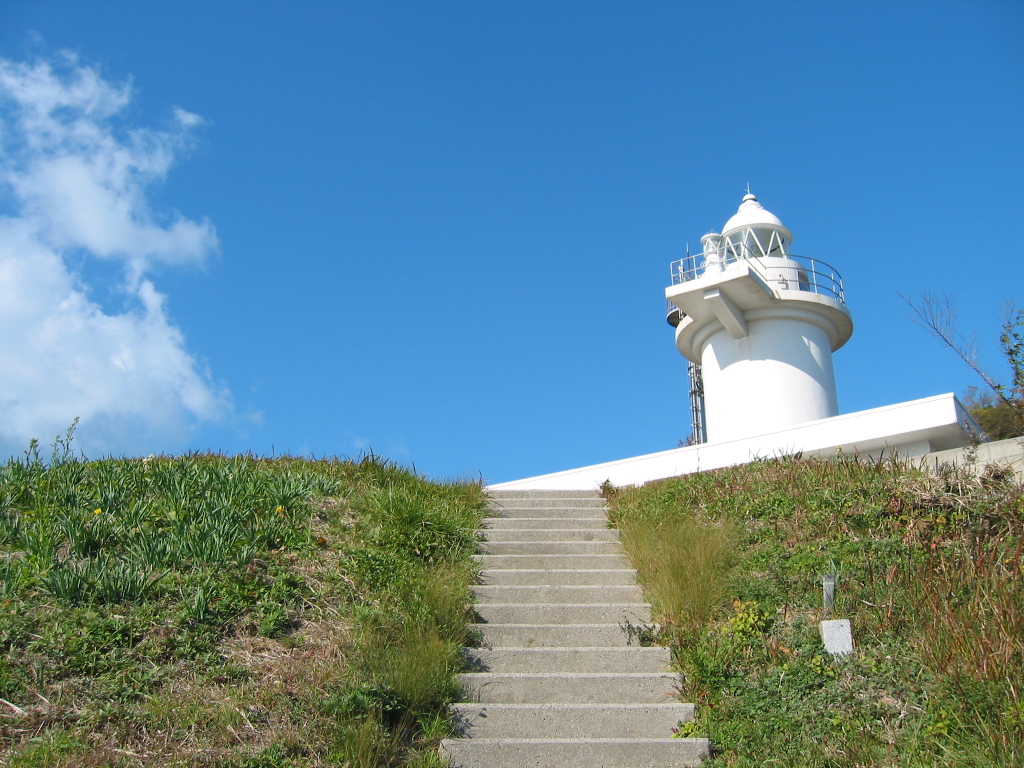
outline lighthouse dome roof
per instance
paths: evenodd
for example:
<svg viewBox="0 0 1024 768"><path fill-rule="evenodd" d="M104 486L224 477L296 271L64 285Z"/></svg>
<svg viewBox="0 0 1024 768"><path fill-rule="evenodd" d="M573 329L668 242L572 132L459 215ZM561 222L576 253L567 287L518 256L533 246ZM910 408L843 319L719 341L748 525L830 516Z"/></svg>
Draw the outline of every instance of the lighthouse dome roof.
<svg viewBox="0 0 1024 768"><path fill-rule="evenodd" d="M784 226L779 218L764 208L754 195L748 192L743 198L736 214L731 217L723 227L722 234L726 236L736 231L750 227L756 229L767 228L781 230L787 242L792 240L792 233Z"/></svg>

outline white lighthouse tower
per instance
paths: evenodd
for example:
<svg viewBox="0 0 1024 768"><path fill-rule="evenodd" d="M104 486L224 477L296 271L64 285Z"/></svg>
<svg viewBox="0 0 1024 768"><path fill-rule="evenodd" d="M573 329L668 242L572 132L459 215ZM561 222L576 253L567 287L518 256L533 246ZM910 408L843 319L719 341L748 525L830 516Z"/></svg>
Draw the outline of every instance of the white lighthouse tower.
<svg viewBox="0 0 1024 768"><path fill-rule="evenodd" d="M721 234L711 233L702 237L703 253L672 264L672 284L666 291L678 350L702 371L707 441L720 442L768 433L798 424L839 415L831 354L852 336L853 325L839 274L824 262L791 254L792 233L749 192L735 215L726 222Z"/></svg>

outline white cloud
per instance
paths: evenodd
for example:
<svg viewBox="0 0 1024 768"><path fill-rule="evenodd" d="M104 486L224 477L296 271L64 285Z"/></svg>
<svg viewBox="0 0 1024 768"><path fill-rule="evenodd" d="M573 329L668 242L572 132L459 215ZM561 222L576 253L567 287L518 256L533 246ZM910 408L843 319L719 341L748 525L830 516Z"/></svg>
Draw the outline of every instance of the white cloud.
<svg viewBox="0 0 1024 768"><path fill-rule="evenodd" d="M347 434L350 439L354 449L357 453L361 453L366 450L371 448L370 441L367 439L362 437L351 431L348 431Z"/></svg>
<svg viewBox="0 0 1024 768"><path fill-rule="evenodd" d="M121 116L131 99L131 85L113 85L66 53L55 60L23 64L0 59L0 284L0 453L21 450L33 436L46 442L80 416L79 441L91 455L171 449L183 443L198 423L220 418L230 410L230 397L187 351L184 338L167 316L163 298L146 274L154 264L198 264L218 248L215 230L208 221L197 222L175 214L156 216L146 201L147 186L163 178L188 143L189 130L202 123L201 117L175 109L172 130L158 131L124 126ZM126 307L119 313L105 310L91 298L89 286L69 266L67 257L108 260L121 266Z"/></svg>
<svg viewBox="0 0 1024 768"><path fill-rule="evenodd" d="M351 431L346 432L346 433L352 444L354 451L357 455L361 455L375 452L374 451L371 439L362 437ZM398 456L407 457L411 454L404 441L391 441L386 445L385 456L394 457Z"/></svg>

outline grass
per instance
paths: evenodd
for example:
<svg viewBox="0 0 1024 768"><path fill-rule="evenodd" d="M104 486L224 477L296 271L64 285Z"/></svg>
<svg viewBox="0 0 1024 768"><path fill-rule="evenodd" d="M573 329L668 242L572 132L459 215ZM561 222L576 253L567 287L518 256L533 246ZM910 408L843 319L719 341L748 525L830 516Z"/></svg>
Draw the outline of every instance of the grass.
<svg viewBox="0 0 1024 768"><path fill-rule="evenodd" d="M207 766L219 768L276 768L286 766L440 766L436 745L449 731L446 706L454 697L459 648L464 645L475 536L485 500L478 483L434 483L372 455L356 461L197 455L87 461L71 454L68 437L57 442L52 459L41 461L36 447L0 468L0 764L30 768L46 766Z"/></svg>
<svg viewBox="0 0 1024 768"><path fill-rule="evenodd" d="M656 612L667 625L680 628L702 626L712 618L728 595L725 565L728 561L731 548L731 524L726 520L706 522L680 518L660 522L646 518L638 518L622 529L621 536L622 543Z"/></svg>
<svg viewBox="0 0 1024 768"><path fill-rule="evenodd" d="M1015 766L1024 764L1024 579L1020 566L1024 541L1024 490L1007 474L992 470L980 478L947 469L935 476L898 462L871 463L841 458L835 461L767 461L610 492L612 516L658 615L660 641L669 645L681 674L683 698L699 705L696 722L679 727L680 735L709 736L715 750L710 766ZM822 576L837 577L834 617L850 619L857 648L854 656L836 659L824 651L817 629L822 616Z"/></svg>

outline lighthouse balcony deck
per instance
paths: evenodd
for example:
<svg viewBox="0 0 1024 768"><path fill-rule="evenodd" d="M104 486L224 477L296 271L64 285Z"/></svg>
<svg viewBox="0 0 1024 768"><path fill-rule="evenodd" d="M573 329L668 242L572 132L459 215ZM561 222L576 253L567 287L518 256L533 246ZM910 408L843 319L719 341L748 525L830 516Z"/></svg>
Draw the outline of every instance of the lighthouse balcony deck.
<svg viewBox="0 0 1024 768"><path fill-rule="evenodd" d="M676 285L728 270L730 266L743 263L748 265L773 289L806 291L815 294L830 297L845 305L845 293L841 275L830 265L818 259L780 252L776 255L760 255L748 248L739 248L729 246L715 252L689 255L670 264L672 284Z"/></svg>

